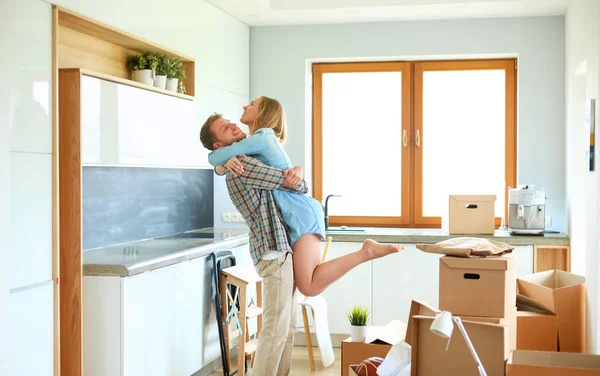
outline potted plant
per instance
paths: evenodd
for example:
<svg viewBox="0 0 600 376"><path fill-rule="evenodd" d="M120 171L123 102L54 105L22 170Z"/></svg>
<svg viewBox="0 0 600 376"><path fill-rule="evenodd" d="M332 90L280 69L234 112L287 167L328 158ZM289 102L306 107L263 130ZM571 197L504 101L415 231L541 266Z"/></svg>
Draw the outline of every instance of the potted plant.
<svg viewBox="0 0 600 376"><path fill-rule="evenodd" d="M157 59L153 55L149 53L142 54L137 54L129 57L127 61L127 65L129 69L133 71L133 77L135 81L146 84L152 86L154 83L155 68L157 67L158 63Z"/></svg>
<svg viewBox="0 0 600 376"><path fill-rule="evenodd" d="M182 68L182 63L178 58L174 58L169 61L167 73L167 78L166 89L170 91L176 92L178 87L178 83L180 78L186 78L185 72Z"/></svg>
<svg viewBox="0 0 600 376"><path fill-rule="evenodd" d="M162 89L166 88L167 75L170 69L171 59L168 58L167 55L163 53L164 54L159 54L155 56L157 62L155 79L154 86Z"/></svg>
<svg viewBox="0 0 600 376"><path fill-rule="evenodd" d="M351 326L351 338L352 342L364 342L366 338L367 332L367 321L369 316L369 312L367 308L359 305L354 307L349 311L348 316Z"/></svg>

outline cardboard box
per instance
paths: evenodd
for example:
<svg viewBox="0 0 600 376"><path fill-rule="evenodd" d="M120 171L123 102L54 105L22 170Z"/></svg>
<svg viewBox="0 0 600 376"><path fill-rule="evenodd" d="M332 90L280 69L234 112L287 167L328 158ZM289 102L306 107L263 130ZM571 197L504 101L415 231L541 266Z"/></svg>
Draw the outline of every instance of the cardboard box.
<svg viewBox="0 0 600 376"><path fill-rule="evenodd" d="M494 214L496 195L450 195L447 216L445 212L442 218L442 230L450 234L467 234L471 235L480 234L494 234L495 230L495 212Z"/></svg>
<svg viewBox="0 0 600 376"><path fill-rule="evenodd" d="M446 256L440 258L439 285L439 309L448 311L457 316L478 316L503 318L511 314L516 306L516 264L517 258L516 254L509 254L498 257L480 258L465 258Z"/></svg>
<svg viewBox="0 0 600 376"><path fill-rule="evenodd" d="M551 270L520 277L517 279L518 299L520 306L530 308L526 310L556 314L558 318L558 350L562 352L582 353L586 351L586 295L585 278L574 274L558 270Z"/></svg>
<svg viewBox="0 0 600 376"><path fill-rule="evenodd" d="M355 372L353 367L357 367L359 365L357 364L355 365L353 365L349 366L348 375L351 376L356 376L359 375Z"/></svg>
<svg viewBox="0 0 600 376"><path fill-rule="evenodd" d="M385 358L391 347L396 344L400 343L405 340L407 325L397 320L395 320L384 326L370 326L368 329L367 337L365 342L352 342L350 337L346 339L342 342L341 357L341 370L342 376L352 375L349 373L350 365L358 364L367 358L375 356Z"/></svg>
<svg viewBox="0 0 600 376"><path fill-rule="evenodd" d="M412 354L411 372L412 376L480 376L474 359L459 328L455 325L448 347L448 340L434 334L429 330L434 318L422 316L414 316L412 324L413 328L412 335ZM507 341L508 335L508 327L491 324L463 321L463 325L488 376L504 376L506 360L510 354Z"/></svg>
<svg viewBox="0 0 600 376"><path fill-rule="evenodd" d="M506 376L600 376L600 355L568 353L550 352L526 351L517 350L512 353L507 362L506 367Z"/></svg>
<svg viewBox="0 0 600 376"><path fill-rule="evenodd" d="M556 315L531 312L517 311L517 337L516 350L523 350L546 351L556 352L558 349L558 319Z"/></svg>
<svg viewBox="0 0 600 376"><path fill-rule="evenodd" d="M426 316L435 317L441 311L421 301L416 300L412 300L411 305L407 327L406 333L406 337L405 342L412 346L411 340L412 338L412 316Z"/></svg>
<svg viewBox="0 0 600 376"><path fill-rule="evenodd" d="M468 321L484 323L506 326L508 329L508 349L513 350L517 349L517 315L518 313L516 307L504 318L499 318L476 316L460 316L463 321Z"/></svg>

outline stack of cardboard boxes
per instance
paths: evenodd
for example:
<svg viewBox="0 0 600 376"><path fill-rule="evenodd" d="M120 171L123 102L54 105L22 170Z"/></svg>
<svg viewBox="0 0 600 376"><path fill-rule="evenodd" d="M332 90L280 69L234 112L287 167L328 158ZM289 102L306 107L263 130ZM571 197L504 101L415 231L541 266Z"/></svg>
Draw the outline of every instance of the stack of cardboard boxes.
<svg viewBox="0 0 600 376"><path fill-rule="evenodd" d="M600 376L600 356L585 354L586 334L586 302L585 281L583 277L561 271L548 271L516 278L517 255L509 254L498 257L468 258L441 256L439 262L439 309L417 300L412 302L404 341L411 345L411 376L479 376L476 363L456 323L451 339L447 340L433 334L430 330L431 324L440 311L448 311L454 316L459 316L488 376L584 375L589 376ZM450 196L449 216L444 219L444 227L452 234L481 234L494 232L493 196ZM358 352L349 339L342 343L342 375L352 374L348 366L372 356L381 356L400 340L397 331L403 327L395 323L395 334L391 339L373 338ZM478 205L463 205L464 198ZM453 206L453 200L462 204Z"/></svg>
<svg viewBox="0 0 600 376"><path fill-rule="evenodd" d="M439 281L439 310L419 301L413 301L406 340L412 347L412 367L413 375L466 375L479 375L473 358L457 326L449 341L435 335L429 330L438 310L447 311L461 318L466 331L488 375L504 375L505 363L512 350L516 349L516 266L517 256L510 254L505 256L490 258L464 258L445 256L440 258Z"/></svg>

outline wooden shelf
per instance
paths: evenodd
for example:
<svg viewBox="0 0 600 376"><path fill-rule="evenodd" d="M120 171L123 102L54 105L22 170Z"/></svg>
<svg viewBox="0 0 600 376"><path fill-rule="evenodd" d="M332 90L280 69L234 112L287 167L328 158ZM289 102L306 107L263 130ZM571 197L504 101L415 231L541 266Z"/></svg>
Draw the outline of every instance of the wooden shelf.
<svg viewBox="0 0 600 376"><path fill-rule="evenodd" d="M104 80L126 85L142 89L176 97L187 100L193 101L194 97L189 95L183 94L162 89L144 84L131 80L113 76L106 74L93 71L89 69L80 69L82 75L98 78Z"/></svg>
<svg viewBox="0 0 600 376"><path fill-rule="evenodd" d="M195 92L195 59L130 34L61 7L56 7L58 15L57 44L58 68L82 68L84 74L112 81L190 100L194 100ZM132 80L132 72L128 69L126 64L128 57L142 52L164 53L171 57L178 57L182 63L187 77L181 80L186 88L186 95L171 92L144 85Z"/></svg>

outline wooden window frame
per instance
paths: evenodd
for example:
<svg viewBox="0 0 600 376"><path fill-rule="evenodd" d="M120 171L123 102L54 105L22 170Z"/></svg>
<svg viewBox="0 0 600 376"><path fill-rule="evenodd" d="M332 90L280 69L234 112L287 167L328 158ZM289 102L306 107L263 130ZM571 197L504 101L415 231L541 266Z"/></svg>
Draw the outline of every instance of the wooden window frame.
<svg viewBox="0 0 600 376"><path fill-rule="evenodd" d="M322 102L322 75L328 73L367 72L384 72L397 71L402 72L402 134L406 134L408 141L402 149L402 195L401 199L402 207L400 217L350 216L329 216L330 225L432 228L441 228L441 217L426 217L422 215L423 205L423 195L422 146L418 148L415 135L419 132L421 146L424 141L422 118L423 86L423 72L430 71L486 70L505 70L505 179L504 200L508 202L508 187L516 187L517 142L516 123L517 77L516 72L517 66L515 58L505 59L403 61L346 63L313 63L312 144L313 196L318 200L323 200L323 173ZM501 218L496 216L496 228L501 224ZM508 205L505 204L504 215L507 219Z"/></svg>

